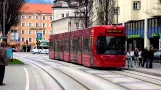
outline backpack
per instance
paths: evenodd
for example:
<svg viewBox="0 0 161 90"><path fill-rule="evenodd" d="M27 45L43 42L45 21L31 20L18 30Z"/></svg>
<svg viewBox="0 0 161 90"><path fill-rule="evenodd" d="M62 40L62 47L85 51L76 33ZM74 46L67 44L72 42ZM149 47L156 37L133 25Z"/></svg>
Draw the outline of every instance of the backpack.
<svg viewBox="0 0 161 90"><path fill-rule="evenodd" d="M134 56L137 57L139 56L139 52L138 51L134 51Z"/></svg>

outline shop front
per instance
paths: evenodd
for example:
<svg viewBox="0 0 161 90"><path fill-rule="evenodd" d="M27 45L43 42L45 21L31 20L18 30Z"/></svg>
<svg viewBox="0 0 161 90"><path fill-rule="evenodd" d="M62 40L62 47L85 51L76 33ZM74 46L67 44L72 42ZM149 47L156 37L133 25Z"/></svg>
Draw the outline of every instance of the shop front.
<svg viewBox="0 0 161 90"><path fill-rule="evenodd" d="M126 34L128 38L127 43L127 49L134 50L134 48L138 48L140 50L144 49L144 21L142 20L138 21L136 21L125 23L126 33Z"/></svg>
<svg viewBox="0 0 161 90"><path fill-rule="evenodd" d="M149 19L148 20L148 37L150 41L150 45L154 47L154 49L159 49L160 48L159 45L159 40L161 37L160 38L161 30L161 18L151 18Z"/></svg>

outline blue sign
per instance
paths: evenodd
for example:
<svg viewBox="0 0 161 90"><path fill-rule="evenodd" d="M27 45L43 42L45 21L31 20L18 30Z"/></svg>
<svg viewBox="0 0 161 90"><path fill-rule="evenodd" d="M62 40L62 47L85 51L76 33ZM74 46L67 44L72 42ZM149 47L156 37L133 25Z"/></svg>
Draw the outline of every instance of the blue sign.
<svg viewBox="0 0 161 90"><path fill-rule="evenodd" d="M37 39L40 40L42 39L42 33L37 33Z"/></svg>

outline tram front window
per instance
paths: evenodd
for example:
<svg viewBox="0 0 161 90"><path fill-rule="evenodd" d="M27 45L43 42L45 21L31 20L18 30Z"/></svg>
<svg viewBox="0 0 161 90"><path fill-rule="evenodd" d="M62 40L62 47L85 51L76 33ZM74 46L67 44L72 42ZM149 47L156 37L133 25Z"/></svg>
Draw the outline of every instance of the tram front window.
<svg viewBox="0 0 161 90"><path fill-rule="evenodd" d="M98 36L97 39L97 54L101 54L116 55L124 55L125 54L124 50L125 52L125 37L123 36Z"/></svg>

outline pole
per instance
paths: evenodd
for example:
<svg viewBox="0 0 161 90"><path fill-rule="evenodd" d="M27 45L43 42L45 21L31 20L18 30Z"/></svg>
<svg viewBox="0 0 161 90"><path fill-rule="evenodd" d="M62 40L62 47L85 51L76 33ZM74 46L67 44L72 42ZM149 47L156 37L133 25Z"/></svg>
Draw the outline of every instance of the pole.
<svg viewBox="0 0 161 90"><path fill-rule="evenodd" d="M118 23L118 0L117 1L117 25Z"/></svg>
<svg viewBox="0 0 161 90"><path fill-rule="evenodd" d="M6 1L4 0L3 3L3 37L5 37L5 18L6 20L5 15L6 8L5 7Z"/></svg>
<svg viewBox="0 0 161 90"><path fill-rule="evenodd" d="M88 8L87 10L88 6L88 0L85 0L86 4L85 2L86 7L85 5L86 9L85 14L85 28L89 27L88 26Z"/></svg>

